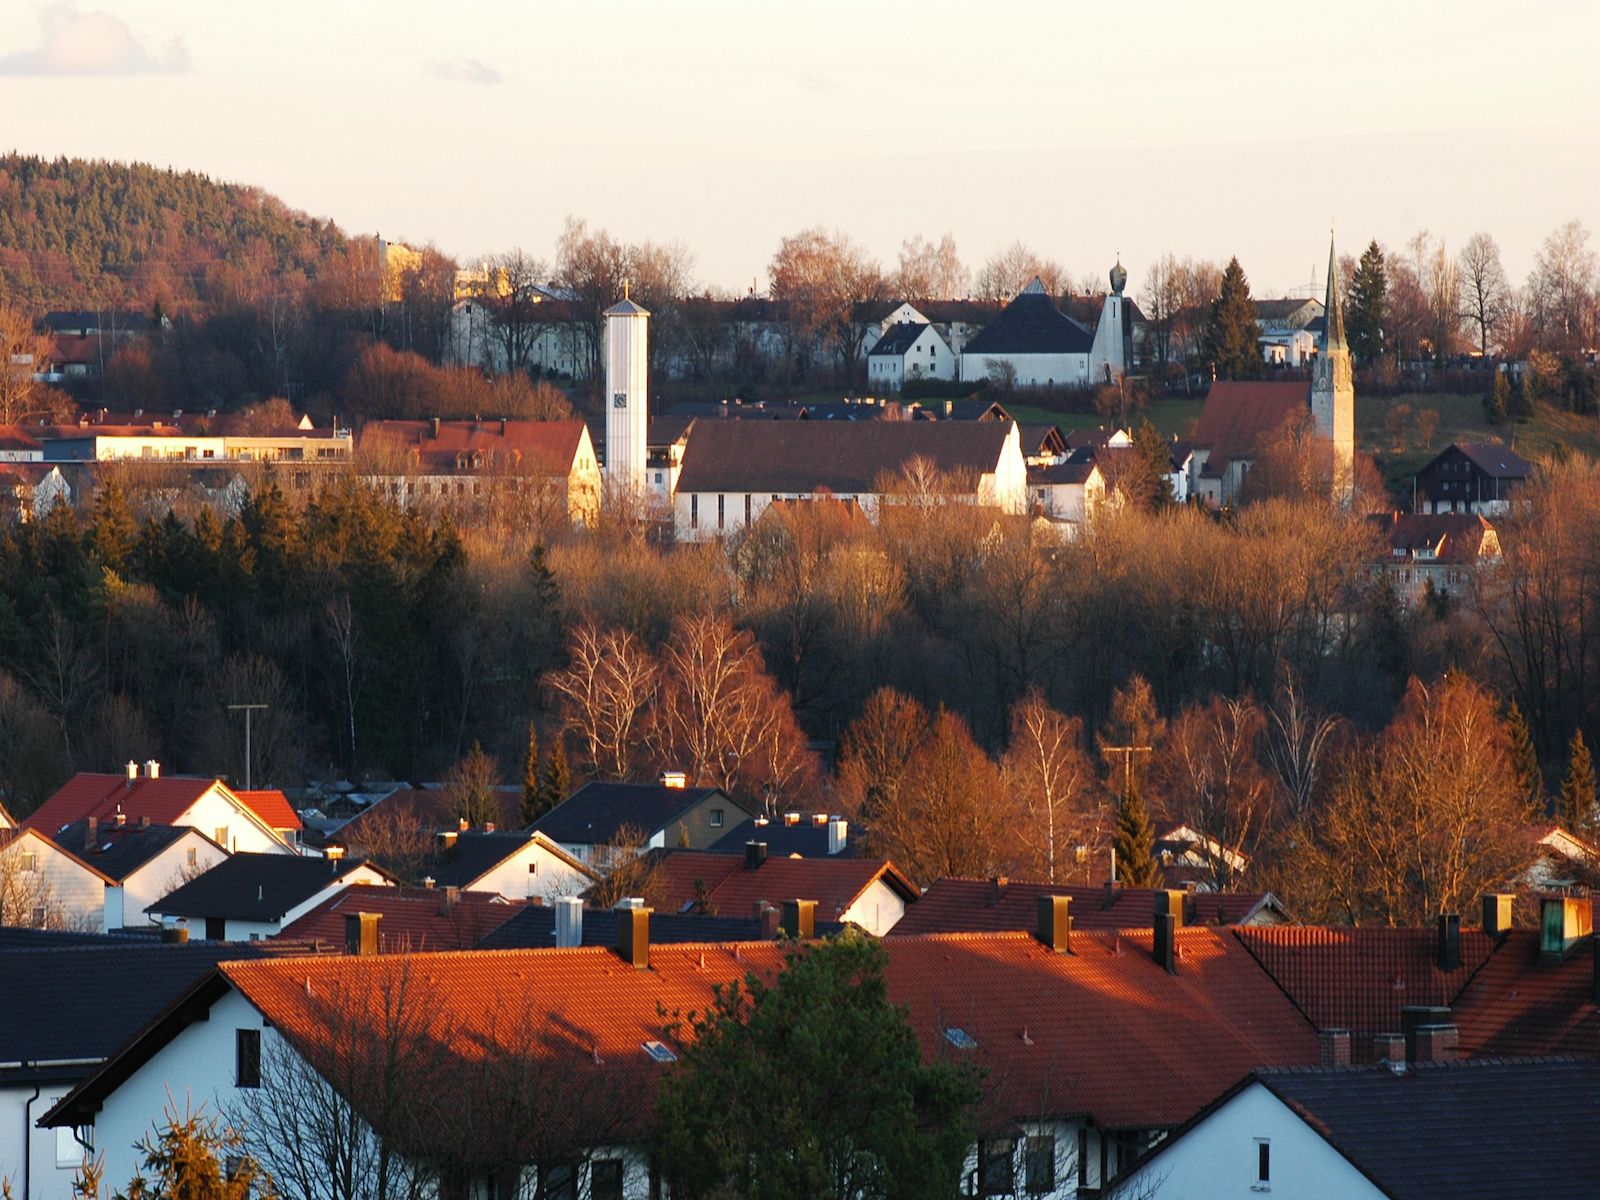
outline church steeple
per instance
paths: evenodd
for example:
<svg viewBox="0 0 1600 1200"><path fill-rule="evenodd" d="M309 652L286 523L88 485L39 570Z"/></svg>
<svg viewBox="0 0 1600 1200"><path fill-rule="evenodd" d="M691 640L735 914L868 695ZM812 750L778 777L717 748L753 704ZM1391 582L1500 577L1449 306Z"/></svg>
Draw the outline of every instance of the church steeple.
<svg viewBox="0 0 1600 1200"><path fill-rule="evenodd" d="M1339 270L1333 237L1330 233L1330 248L1325 301L1325 334L1323 350L1347 348L1341 297L1338 284Z"/></svg>

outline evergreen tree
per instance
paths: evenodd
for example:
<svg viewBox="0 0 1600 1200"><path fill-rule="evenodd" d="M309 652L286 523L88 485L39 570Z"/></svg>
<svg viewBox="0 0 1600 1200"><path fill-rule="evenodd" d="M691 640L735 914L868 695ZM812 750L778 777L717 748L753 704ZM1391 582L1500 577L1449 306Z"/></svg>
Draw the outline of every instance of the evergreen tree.
<svg viewBox="0 0 1600 1200"><path fill-rule="evenodd" d="M1596 778L1592 759L1579 728L1575 731L1569 746L1569 758L1568 771L1560 790L1557 809L1557 819L1561 826L1570 833L1581 834L1591 829L1594 824L1594 811L1596 792Z"/></svg>
<svg viewBox="0 0 1600 1200"><path fill-rule="evenodd" d="M1545 810L1543 778L1537 754L1528 725L1514 698L1509 704L1506 716L1507 729L1511 742L1513 764L1525 795L1536 811L1542 814Z"/></svg>
<svg viewBox="0 0 1600 1200"><path fill-rule="evenodd" d="M543 812L537 725L530 721L528 729L528 742L523 766L522 789L520 815L525 826L531 823Z"/></svg>
<svg viewBox="0 0 1600 1200"><path fill-rule="evenodd" d="M1383 252L1374 239L1363 253L1351 284L1346 316L1347 339L1356 364L1368 365L1382 357L1385 350L1385 325L1388 284Z"/></svg>
<svg viewBox="0 0 1600 1200"><path fill-rule="evenodd" d="M142 1168L115 1200L274 1200L272 1181L244 1151L242 1134L199 1112L181 1115L169 1105L162 1124L136 1146L142 1157ZM82 1195L98 1183L91 1173L99 1170L95 1166L76 1184Z"/></svg>
<svg viewBox="0 0 1600 1200"><path fill-rule="evenodd" d="M1154 857L1154 834L1137 779L1130 776L1129 784L1117 809L1114 838L1118 879L1127 887L1150 888L1159 887L1161 880L1160 868Z"/></svg>
<svg viewBox="0 0 1600 1200"><path fill-rule="evenodd" d="M538 815L542 815L558 806L568 798L571 781L570 770L563 737L558 733L546 759L540 787Z"/></svg>
<svg viewBox="0 0 1600 1200"><path fill-rule="evenodd" d="M1236 257L1231 259L1224 273L1219 296L1213 303L1204 333L1203 348L1204 361L1213 368L1216 379L1244 379L1259 376L1262 364L1259 343L1259 328L1246 276Z"/></svg>
<svg viewBox="0 0 1600 1200"><path fill-rule="evenodd" d="M1491 392L1484 400L1486 418L1491 425L1505 424L1510 418L1510 401L1511 389L1505 373L1496 371Z"/></svg>
<svg viewBox="0 0 1600 1200"><path fill-rule="evenodd" d="M89 552L101 566L122 574L139 542L140 533L122 488L117 482L111 481L102 486L95 500L89 538Z"/></svg>

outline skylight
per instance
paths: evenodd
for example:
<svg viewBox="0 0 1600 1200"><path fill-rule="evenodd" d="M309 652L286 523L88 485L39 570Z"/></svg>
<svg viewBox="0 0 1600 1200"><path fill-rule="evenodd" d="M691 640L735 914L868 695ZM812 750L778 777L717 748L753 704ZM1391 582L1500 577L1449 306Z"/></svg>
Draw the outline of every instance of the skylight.
<svg viewBox="0 0 1600 1200"><path fill-rule="evenodd" d="M676 1062L678 1057L674 1051L662 1042L657 1040L649 1040L642 1043L642 1048L652 1061L659 1063L669 1063Z"/></svg>
<svg viewBox="0 0 1600 1200"><path fill-rule="evenodd" d="M944 1031L944 1035L951 1045L960 1050L973 1050L977 1048L977 1042L964 1029L957 1027L947 1027Z"/></svg>

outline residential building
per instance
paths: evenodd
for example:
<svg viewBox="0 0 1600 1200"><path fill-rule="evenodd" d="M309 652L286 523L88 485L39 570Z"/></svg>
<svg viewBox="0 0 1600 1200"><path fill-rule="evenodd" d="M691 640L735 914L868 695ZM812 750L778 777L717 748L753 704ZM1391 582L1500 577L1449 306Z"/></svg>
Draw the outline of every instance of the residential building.
<svg viewBox="0 0 1600 1200"><path fill-rule="evenodd" d="M320 858L269 853L238 852L152 903L147 910L164 924L184 920L208 941L256 941L277 935L288 925L345 888L358 883L392 885L398 882L386 870L362 860L339 857Z"/></svg>
<svg viewBox="0 0 1600 1200"><path fill-rule="evenodd" d="M1074 457L1046 466L1030 468L1027 478L1030 497L1035 511L1049 520L1066 524L1076 529L1092 519L1106 497L1106 480L1096 462L1090 457L1080 459Z"/></svg>
<svg viewBox="0 0 1600 1200"><path fill-rule="evenodd" d="M899 391L907 380L936 379L956 379L959 359L931 324L903 321L887 328L867 355L867 385L870 390Z"/></svg>
<svg viewBox="0 0 1600 1200"><path fill-rule="evenodd" d="M1417 606L1430 597L1458 597L1466 593L1478 568L1500 559L1498 533L1483 516L1471 513L1445 513L1432 514L1396 512L1370 515L1369 522L1378 532L1386 554L1374 567L1374 573L1388 580L1402 609Z"/></svg>
<svg viewBox="0 0 1600 1200"><path fill-rule="evenodd" d="M876 421L872 422L700 420L691 427L674 502L674 532L681 541L715 540L756 523L770 504L781 499L809 500L824 496L856 501L874 522L883 504L953 502L995 507L1009 514L1023 514L1027 505L1026 467L1014 421Z"/></svg>
<svg viewBox="0 0 1600 1200"><path fill-rule="evenodd" d="M958 360L967 343L998 314L1000 306L979 301L961 299L929 300L916 301L901 300L874 326L869 329L867 351L876 348L874 339L901 323L929 324Z"/></svg>
<svg viewBox="0 0 1600 1200"><path fill-rule="evenodd" d="M482 420L432 420L385 420L368 422L362 431L363 479L407 507L480 509L493 502L526 504L531 511L563 516L573 524L591 524L599 513L600 469L586 426L582 421Z"/></svg>
<svg viewBox="0 0 1600 1200"><path fill-rule="evenodd" d="M1004 877L981 879L944 877L931 882L893 930L892 937L945 933L969 933L1034 930L1041 898L1059 896L1068 898L1074 929L1094 932L1148 926L1157 903L1170 893L1166 891L1115 886L1089 887L1060 885L1036 881L1014 881ZM1287 923L1291 918L1274 896L1267 892L1182 892L1184 924L1229 927L1262 927Z"/></svg>
<svg viewBox="0 0 1600 1200"><path fill-rule="evenodd" d="M1019 422L1019 437L1026 464L1030 468L1050 465L1064 458L1068 450L1066 440L1059 426L1053 423Z"/></svg>
<svg viewBox="0 0 1600 1200"><path fill-rule="evenodd" d="M1515 494L1531 479L1533 466L1499 441L1475 443L1453 443L1417 472L1415 486L1417 511L1423 513L1473 513L1492 516L1506 513Z"/></svg>
<svg viewBox="0 0 1600 1200"><path fill-rule="evenodd" d="M141 765L130 761L123 775L79 772L22 823L53 836L66 826L94 817L102 828L146 822L152 825L185 825L199 829L225 850L295 854L302 827L299 817L282 792L273 790L234 791L219 779L195 776L162 776L159 763L153 760Z"/></svg>
<svg viewBox="0 0 1600 1200"><path fill-rule="evenodd" d="M1096 382L1091 375L1091 359L1095 338L1091 329L1059 311L1040 279L1035 277L1004 310L961 350L960 378L971 382L1000 376L1009 387L1087 387Z"/></svg>
<svg viewBox="0 0 1600 1200"><path fill-rule="evenodd" d="M573 858L591 868L605 870L612 850L639 851L680 845L702 850L724 836L730 829L756 815L715 787L688 787L679 773L666 773L665 782L650 784L592 781L534 823L531 830L546 836ZM632 836L643 840L637 847L623 847L622 841Z"/></svg>
<svg viewBox="0 0 1600 1200"><path fill-rule="evenodd" d="M510 917L483 938L476 948L484 950L532 949L583 946L616 947L619 931L635 904L629 899L612 908L590 908L577 899L562 899L551 905L530 905L514 908ZM652 912L649 925L651 942L657 945L724 943L772 940L780 934L779 910L771 907L760 916L688 914ZM840 926L816 921L817 936L840 930Z"/></svg>
<svg viewBox="0 0 1600 1200"><path fill-rule="evenodd" d="M1271 365L1298 368L1309 364L1316 355L1321 335L1325 332L1327 311L1324 303L1312 298L1286 298L1254 300L1255 317L1259 332L1258 341L1263 361Z"/></svg>
<svg viewBox="0 0 1600 1200"><path fill-rule="evenodd" d="M841 816L818 812L814 813L790 811L774 818L759 816L737 825L709 848L714 852L744 854L749 842L766 843L770 855L778 857L853 857L857 848L849 841L849 822Z"/></svg>
<svg viewBox="0 0 1600 1200"><path fill-rule="evenodd" d="M283 927L276 937L283 942L346 947L351 915L377 919L375 952L384 954L466 950L475 948L504 924L532 906L510 902L497 893L449 887L411 887L357 883L344 888Z"/></svg>
<svg viewBox="0 0 1600 1200"><path fill-rule="evenodd" d="M106 932L160 924L147 913L147 908L178 887L211 869L227 857L227 853L203 831L187 825L156 825L145 822L102 825L96 817L90 817L63 827L56 836L61 845L73 847L77 856L105 876L103 928Z"/></svg>
<svg viewBox="0 0 1600 1200"><path fill-rule="evenodd" d="M0 461L0 516L21 523L44 517L58 504L72 504L73 490L58 466L35 461Z"/></svg>
<svg viewBox="0 0 1600 1200"><path fill-rule="evenodd" d="M99 933L103 928L106 889L115 882L61 844L36 829L25 827L0 830L0 925Z"/></svg>
<svg viewBox="0 0 1600 1200"><path fill-rule="evenodd" d="M509 900L551 900L580 893L594 882L597 874L545 833L490 830L442 831L436 835L440 847L426 867L433 882L440 887L495 894Z"/></svg>

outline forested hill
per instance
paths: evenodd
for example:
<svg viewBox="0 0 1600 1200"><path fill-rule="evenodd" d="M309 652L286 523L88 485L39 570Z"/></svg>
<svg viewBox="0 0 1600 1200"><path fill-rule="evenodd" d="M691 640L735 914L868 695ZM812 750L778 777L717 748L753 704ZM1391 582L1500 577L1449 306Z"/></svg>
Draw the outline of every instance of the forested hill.
<svg viewBox="0 0 1600 1200"><path fill-rule="evenodd" d="M174 310L209 307L258 289L264 276L315 277L320 265L344 250L345 237L334 224L291 209L258 188L217 182L201 174L158 169L150 166L63 158L51 160L11 153L0 157L0 299L30 311L120 306L147 309L157 303Z"/></svg>

